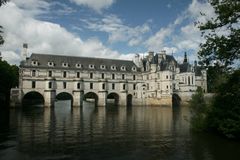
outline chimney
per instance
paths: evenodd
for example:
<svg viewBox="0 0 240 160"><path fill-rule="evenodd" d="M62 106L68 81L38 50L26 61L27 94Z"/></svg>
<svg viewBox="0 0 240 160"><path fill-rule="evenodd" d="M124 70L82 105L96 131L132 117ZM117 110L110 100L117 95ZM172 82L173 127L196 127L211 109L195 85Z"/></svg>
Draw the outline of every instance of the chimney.
<svg viewBox="0 0 240 160"><path fill-rule="evenodd" d="M25 60L26 59L28 55L27 50L28 48L28 44L27 43L23 43L23 46L21 54L23 60L24 59Z"/></svg>
<svg viewBox="0 0 240 160"><path fill-rule="evenodd" d="M187 57L187 53L185 51L184 56L184 61L182 62L187 63L188 62Z"/></svg>

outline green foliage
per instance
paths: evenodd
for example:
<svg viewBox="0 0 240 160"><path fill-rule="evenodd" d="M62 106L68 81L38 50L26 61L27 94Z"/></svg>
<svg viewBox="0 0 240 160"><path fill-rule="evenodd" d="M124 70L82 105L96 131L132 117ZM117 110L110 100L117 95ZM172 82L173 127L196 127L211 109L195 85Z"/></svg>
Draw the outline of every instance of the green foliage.
<svg viewBox="0 0 240 160"><path fill-rule="evenodd" d="M198 86L196 94L192 95L192 98L190 102L190 106L192 115L191 120L191 129L193 129L195 131L201 131L205 129L206 127L206 116L208 112L208 108L204 99L204 97L203 90L199 87Z"/></svg>
<svg viewBox="0 0 240 160"><path fill-rule="evenodd" d="M228 80L219 87L216 97L215 97L212 105L212 109L209 114L208 117L208 128L218 132L230 138L236 138L240 139L240 70L238 70L231 74Z"/></svg>
<svg viewBox="0 0 240 160"><path fill-rule="evenodd" d="M215 10L216 18L211 18L208 22L204 23L200 23L199 27L203 34L206 42L200 45L200 50L198 54L200 58L207 65L214 64L216 61L225 67L222 69L228 69L233 64L234 60L238 60L240 57L240 48L239 50L240 42L240 31L239 27L240 23L240 1L236 0L209 0L209 1ZM219 32L223 30L224 34L220 35Z"/></svg>
<svg viewBox="0 0 240 160"><path fill-rule="evenodd" d="M0 6L1 6L10 0L0 0Z"/></svg>
<svg viewBox="0 0 240 160"><path fill-rule="evenodd" d="M0 95L1 101L8 101L9 99L10 93L10 89L18 86L18 82L19 70L17 66L15 65L10 65L5 61L0 61L0 91Z"/></svg>
<svg viewBox="0 0 240 160"><path fill-rule="evenodd" d="M3 27L1 25L0 27L0 44L1 46L4 42L4 40L1 34L4 32L2 31ZM10 0L0 0L0 7L4 4L8 2Z"/></svg>
<svg viewBox="0 0 240 160"><path fill-rule="evenodd" d="M222 83L226 82L227 76L227 74L221 66L217 65L213 66L209 66L207 72L207 82L208 92L211 93L216 93L218 88Z"/></svg>

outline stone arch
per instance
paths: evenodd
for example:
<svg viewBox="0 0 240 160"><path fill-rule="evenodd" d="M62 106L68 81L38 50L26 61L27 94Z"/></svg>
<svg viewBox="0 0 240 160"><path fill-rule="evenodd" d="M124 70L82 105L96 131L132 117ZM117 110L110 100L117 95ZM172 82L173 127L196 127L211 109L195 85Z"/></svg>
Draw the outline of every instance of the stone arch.
<svg viewBox="0 0 240 160"><path fill-rule="evenodd" d="M110 92L107 96L107 102L109 103L113 103L114 105L118 105L119 103L119 95L117 93L113 92L111 94Z"/></svg>
<svg viewBox="0 0 240 160"><path fill-rule="evenodd" d="M93 102L93 99L96 107L98 103L98 95L95 93L93 92L89 92L85 94L84 93L83 100L89 102Z"/></svg>
<svg viewBox="0 0 240 160"><path fill-rule="evenodd" d="M181 102L181 99L179 95L175 93L172 95L172 106L175 107L179 107Z"/></svg>
<svg viewBox="0 0 240 160"><path fill-rule="evenodd" d="M61 92L57 94L55 98L56 101L60 101L69 100L71 101L71 107L73 103L73 98L72 94L71 94L67 92Z"/></svg>
<svg viewBox="0 0 240 160"><path fill-rule="evenodd" d="M132 106L132 98L133 98L132 94L128 94L127 97L127 106Z"/></svg>
<svg viewBox="0 0 240 160"><path fill-rule="evenodd" d="M41 93L40 93L36 91L31 91L27 93L23 96L22 101L22 105L25 106L44 106L44 100L45 102L44 97Z"/></svg>

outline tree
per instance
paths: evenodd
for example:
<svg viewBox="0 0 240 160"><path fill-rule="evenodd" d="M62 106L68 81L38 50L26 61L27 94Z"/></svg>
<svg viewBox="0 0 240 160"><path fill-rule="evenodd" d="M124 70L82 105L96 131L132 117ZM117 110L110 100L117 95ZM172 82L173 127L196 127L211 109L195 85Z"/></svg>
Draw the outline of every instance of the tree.
<svg viewBox="0 0 240 160"><path fill-rule="evenodd" d="M231 74L227 81L228 82L223 83L218 89L216 97L214 99L211 110L208 115L207 122L209 130L210 129L224 135L225 136L229 138L233 138L240 139L240 70L236 70L233 74Z"/></svg>
<svg viewBox="0 0 240 160"><path fill-rule="evenodd" d="M0 61L0 94L0 102L1 104L6 103L6 105L9 101L10 93L10 89L18 86L18 79L19 75L18 70L19 70L17 66L15 65L10 65L5 61Z"/></svg>
<svg viewBox="0 0 240 160"><path fill-rule="evenodd" d="M0 27L0 44L1 46L4 42L4 40L1 34L3 33L2 29L4 28L1 26ZM0 0L0 7L4 4L10 0Z"/></svg>
<svg viewBox="0 0 240 160"><path fill-rule="evenodd" d="M192 98L190 102L190 108L192 116L191 119L191 129L193 129L195 131L201 131L205 129L206 127L206 117L208 112L208 108L206 103L204 99L204 96L203 91L201 87L198 87L196 93L197 94L192 95Z"/></svg>
<svg viewBox="0 0 240 160"><path fill-rule="evenodd" d="M240 56L240 0L208 0L213 7L215 11L216 17L209 20L205 23L199 23L199 27L202 32L206 42L200 45L200 50L198 53L199 57L207 66L214 63L220 63L224 68L222 69L228 70L234 62L235 60L239 60ZM204 13L203 16L207 16Z"/></svg>
<svg viewBox="0 0 240 160"><path fill-rule="evenodd" d="M211 19L205 23L200 23L199 27L202 32L206 42L201 44L198 54L203 63L208 67L208 74L209 82L214 85L212 89L215 93L215 97L213 97L213 100L206 115L206 127L208 130L215 131L229 138L233 138L240 139L240 71L238 67L234 66L234 69L232 69L234 62L239 61L240 57L240 0L209 0L215 11L216 17Z"/></svg>

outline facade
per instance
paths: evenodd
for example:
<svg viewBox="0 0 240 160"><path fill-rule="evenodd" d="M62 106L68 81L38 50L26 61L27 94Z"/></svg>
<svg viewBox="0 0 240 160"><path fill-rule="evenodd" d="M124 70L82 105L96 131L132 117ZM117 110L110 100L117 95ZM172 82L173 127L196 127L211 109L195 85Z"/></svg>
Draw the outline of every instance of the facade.
<svg viewBox="0 0 240 160"><path fill-rule="evenodd" d="M133 61L109 59L98 58L80 57L54 55L40 54L36 54L34 53L20 64L19 87L18 89L12 89L11 94L11 105L14 106L23 102L25 98L32 93L38 93L44 100L44 106L53 106L55 101L61 97L71 97L73 107L74 106L82 106L84 101L90 101L94 99L97 106L105 106L109 101L119 105L172 105L172 97L175 95L179 96L181 100L187 100L196 90L198 85L207 91L206 75L206 71L199 68L196 64L192 66L188 62L186 52L185 55L184 62L179 65L172 55L167 55L165 51L155 54L151 51L145 58L141 58L137 53Z"/></svg>

